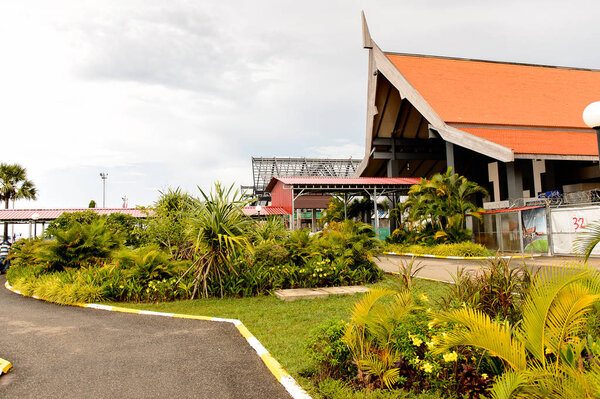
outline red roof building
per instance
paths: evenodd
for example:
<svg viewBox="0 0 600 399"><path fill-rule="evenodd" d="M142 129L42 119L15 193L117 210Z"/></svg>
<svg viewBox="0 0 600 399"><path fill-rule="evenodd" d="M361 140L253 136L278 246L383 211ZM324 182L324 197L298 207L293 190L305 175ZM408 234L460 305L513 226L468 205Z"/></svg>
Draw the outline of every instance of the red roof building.
<svg viewBox="0 0 600 399"><path fill-rule="evenodd" d="M449 167L488 188L492 201L536 196L541 192L556 190L570 191L600 187L597 134L583 123L582 113L587 105L600 99L600 70L535 65L386 52L382 51L372 39L363 15L363 47L369 50L366 150L364 158L357 171L357 176L428 177Z"/></svg>

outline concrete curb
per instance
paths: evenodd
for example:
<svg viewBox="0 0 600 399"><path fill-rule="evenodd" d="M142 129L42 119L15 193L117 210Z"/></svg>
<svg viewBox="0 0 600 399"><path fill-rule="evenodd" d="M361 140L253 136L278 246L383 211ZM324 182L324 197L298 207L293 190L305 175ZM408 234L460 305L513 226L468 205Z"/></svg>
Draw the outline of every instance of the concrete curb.
<svg viewBox="0 0 600 399"><path fill-rule="evenodd" d="M534 255L526 255L504 256L500 256L478 257L469 257L447 256L443 256L427 254L421 254L407 253L399 252L401 253L391 252L383 252L384 255L408 256L415 257L434 258L443 259L466 260L483 260L500 258L501 259L520 259L538 257L542 256L538 254Z"/></svg>
<svg viewBox="0 0 600 399"><path fill-rule="evenodd" d="M224 322L233 324L241 335L245 338L249 345L253 348L269 370L294 399L311 399L310 395L305 391L299 385L287 371L283 367L252 334L243 324L240 320L212 317L150 311L98 304L73 304L72 306L125 313L180 318L219 322ZM20 291L15 289L6 281L5 287L16 294L23 295ZM36 296L32 296L33 299L44 300ZM9 368L11 367L9 362Z"/></svg>
<svg viewBox="0 0 600 399"><path fill-rule="evenodd" d="M8 361L4 359L0 358L0 377L2 374L6 374L12 367L12 364Z"/></svg>

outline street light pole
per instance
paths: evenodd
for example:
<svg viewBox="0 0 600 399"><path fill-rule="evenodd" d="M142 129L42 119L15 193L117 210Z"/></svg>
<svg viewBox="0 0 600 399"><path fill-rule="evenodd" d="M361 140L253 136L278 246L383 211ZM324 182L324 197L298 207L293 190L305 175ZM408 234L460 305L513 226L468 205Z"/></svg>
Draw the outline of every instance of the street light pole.
<svg viewBox="0 0 600 399"><path fill-rule="evenodd" d="M583 119L586 124L590 127L596 130L598 147L599 155L599 167L600 165L600 101L596 101L588 105L585 109L583 113Z"/></svg>
<svg viewBox="0 0 600 399"><path fill-rule="evenodd" d="M106 180L108 177L108 173L104 172L102 172L101 171L100 176L103 182L103 208L105 208L105 186Z"/></svg>

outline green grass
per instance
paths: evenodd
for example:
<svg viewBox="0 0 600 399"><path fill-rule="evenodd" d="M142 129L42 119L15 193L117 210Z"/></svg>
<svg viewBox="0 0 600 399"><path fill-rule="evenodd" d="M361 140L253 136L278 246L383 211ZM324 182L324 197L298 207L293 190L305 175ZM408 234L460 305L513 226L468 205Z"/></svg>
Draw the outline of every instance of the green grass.
<svg viewBox="0 0 600 399"><path fill-rule="evenodd" d="M155 304L111 303L116 306L124 306L132 308L164 312L238 319L242 321L246 326L280 363L296 378L312 369L312 363L305 353L309 331L316 326L328 319L333 318L348 320L354 303L361 298L361 293L350 296L332 296L325 298L299 300L288 302L280 300L272 296L263 296L247 298L203 299L159 303ZM434 308L435 300L443 294L445 284L426 280L416 280L416 293L426 292ZM376 286L389 284L394 277L387 276Z"/></svg>

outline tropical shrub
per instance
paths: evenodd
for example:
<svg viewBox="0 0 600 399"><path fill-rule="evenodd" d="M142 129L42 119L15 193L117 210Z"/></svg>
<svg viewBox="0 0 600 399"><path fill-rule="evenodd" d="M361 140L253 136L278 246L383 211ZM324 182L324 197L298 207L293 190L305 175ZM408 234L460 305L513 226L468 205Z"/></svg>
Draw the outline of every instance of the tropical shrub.
<svg viewBox="0 0 600 399"><path fill-rule="evenodd" d="M496 254L482 245L474 243L470 241L463 241L463 242L447 244L449 243L431 245L405 244L402 245L386 243L384 251L388 252L403 253L409 253L417 255L423 255L427 254L441 256L474 257L486 257L493 256Z"/></svg>
<svg viewBox="0 0 600 399"><path fill-rule="evenodd" d="M475 217L480 218L481 209L472 202L474 195L487 195L486 190L475 183L467 180L464 176L452 173L452 169L448 168L445 173L435 175L429 180L422 179L419 183L410 188L407 201L402 205L402 213L408 213L403 222L403 228L411 234L397 234L396 238L408 238L415 243L447 242L452 243L470 240L471 232L465 228L465 217Z"/></svg>
<svg viewBox="0 0 600 399"><path fill-rule="evenodd" d="M217 182L210 193L206 193L199 188L203 200L193 200L193 210L189 219L194 245L195 260L185 274L192 273L195 284L192 299L196 294L200 283L202 287L202 295L208 297L208 280L213 279L219 281L220 288L223 280L229 273L237 273L232 265L232 257L251 247L247 235L247 231L253 221L243 213L243 209L251 200L246 199L242 193L232 185L227 189ZM225 296L221 287L221 296Z"/></svg>
<svg viewBox="0 0 600 399"><path fill-rule="evenodd" d="M497 258L490 258L487 263L487 267L483 267L474 272L468 272L463 269L459 268L453 278L454 284L447 286L448 293L442 299L442 308L457 308L466 305L472 308L480 310L490 317L496 319L508 320L514 323L521 318L523 299L529 290L534 274L524 265L518 268L511 268L509 259Z"/></svg>
<svg viewBox="0 0 600 399"><path fill-rule="evenodd" d="M99 219L88 224L84 224L75 222L71 227L66 230L56 230L54 233L54 239L45 241L40 244L37 253L38 262L46 263L50 266L52 270L59 271L69 267L78 267L92 265L97 265L108 259L113 252L121 248L123 244L123 239L119 234L109 231L106 227L106 223L104 219Z"/></svg>
<svg viewBox="0 0 600 399"><path fill-rule="evenodd" d="M347 345L342 341L347 325L346 321L332 319L325 322L316 327L311 331L308 339L307 352L310 358L315 362L317 369L316 374L317 380L323 380L330 377L339 378L346 377L356 372L356 368L352 365L350 352Z"/></svg>
<svg viewBox="0 0 600 399"><path fill-rule="evenodd" d="M29 265L33 265L38 262L37 252L39 247L42 242L41 238L31 238L29 239L21 239L14 243L11 247L8 258L11 264L11 267L25 266Z"/></svg>
<svg viewBox="0 0 600 399"><path fill-rule="evenodd" d="M290 232L286 227L282 219L277 216L269 216L263 221L256 222L250 230L250 238L254 245L259 245L265 242L280 242L288 237Z"/></svg>
<svg viewBox="0 0 600 399"><path fill-rule="evenodd" d="M125 275L129 278L145 283L154 280L161 280L169 278L175 274L175 270L171 267L170 256L168 253L164 252L155 244L150 246L142 247L132 250L127 248L120 251L115 256L119 268L125 271Z"/></svg>
<svg viewBox="0 0 600 399"><path fill-rule="evenodd" d="M146 244L156 244L170 253L173 259L191 259L193 252L193 240L190 236L188 219L193 209L194 199L189 194L184 192L179 188L174 189L170 189L160 193L159 199L155 202L151 208L145 209L141 209L147 213L147 221L140 238L141 243Z"/></svg>
<svg viewBox="0 0 600 399"><path fill-rule="evenodd" d="M483 349L488 355L498 359L506 371L496 379L491 389L492 398L534 397L579 398L595 397L600 390L600 353L597 338L589 336L585 339L580 338L592 307L600 298L600 280L596 271L571 268L553 268L539 273L534 279L524 303L522 319L515 323L492 319L482 311L466 307L441 313L437 317L442 321L454 324L458 327L447 333L437 350L439 352L458 347L475 347Z"/></svg>

